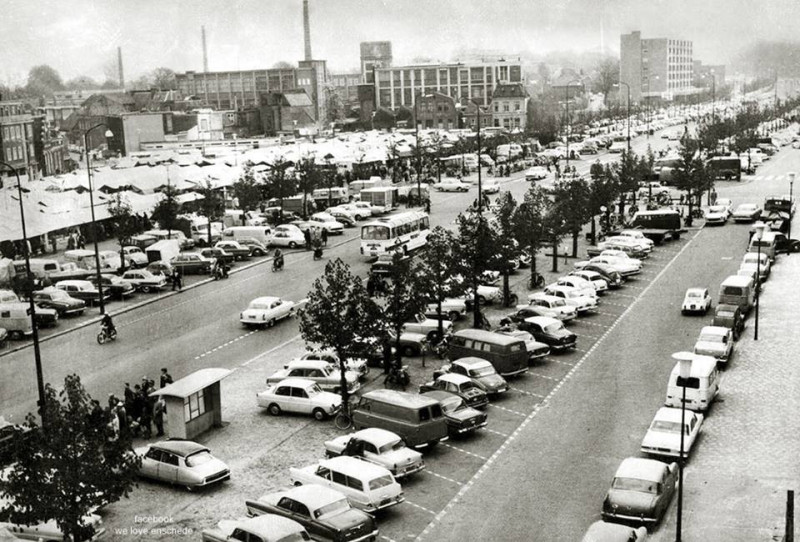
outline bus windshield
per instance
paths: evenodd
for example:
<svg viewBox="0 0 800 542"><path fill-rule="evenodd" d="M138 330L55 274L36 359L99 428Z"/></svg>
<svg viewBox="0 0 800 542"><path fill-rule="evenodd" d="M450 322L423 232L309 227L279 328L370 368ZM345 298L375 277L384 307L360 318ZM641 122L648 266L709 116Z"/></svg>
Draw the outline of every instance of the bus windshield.
<svg viewBox="0 0 800 542"><path fill-rule="evenodd" d="M370 241L389 240L390 238L390 228L386 226L374 225L369 225L362 228L362 232L361 239Z"/></svg>

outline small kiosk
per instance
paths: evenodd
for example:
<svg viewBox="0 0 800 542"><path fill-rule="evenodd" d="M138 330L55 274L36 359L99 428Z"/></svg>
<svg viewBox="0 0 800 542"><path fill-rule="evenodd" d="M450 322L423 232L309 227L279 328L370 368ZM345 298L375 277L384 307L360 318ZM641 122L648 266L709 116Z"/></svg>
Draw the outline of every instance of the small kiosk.
<svg viewBox="0 0 800 542"><path fill-rule="evenodd" d="M167 406L166 423L170 438L191 439L213 427L222 426L220 382L232 372L228 369L218 368L207 368L199 370L164 387L151 393L150 396L163 396Z"/></svg>

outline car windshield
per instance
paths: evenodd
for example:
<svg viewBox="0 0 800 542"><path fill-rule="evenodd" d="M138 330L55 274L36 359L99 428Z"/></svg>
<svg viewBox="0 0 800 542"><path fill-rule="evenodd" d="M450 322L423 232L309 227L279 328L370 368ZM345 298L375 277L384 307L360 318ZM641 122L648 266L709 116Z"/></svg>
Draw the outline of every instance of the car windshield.
<svg viewBox="0 0 800 542"><path fill-rule="evenodd" d="M552 324L545 326L544 331L548 333L554 334L559 332L563 329L564 329L562 324L560 323L552 323Z"/></svg>
<svg viewBox="0 0 800 542"><path fill-rule="evenodd" d="M660 420L656 420L652 422L650 429L654 431L673 433L680 433L680 428L681 424L679 422L675 422Z"/></svg>
<svg viewBox="0 0 800 542"><path fill-rule="evenodd" d="M350 507L346 498L339 499L341 500L330 503L315 510L313 514L315 519L317 519L330 514L335 514L343 512L349 510Z"/></svg>
<svg viewBox="0 0 800 542"><path fill-rule="evenodd" d="M551 301L551 307L562 307L566 306L566 302L564 300L559 298L559 299Z"/></svg>
<svg viewBox="0 0 800 542"><path fill-rule="evenodd" d="M702 298L703 296L701 292L697 291L691 291L687 292L687 297L690 298Z"/></svg>
<svg viewBox="0 0 800 542"><path fill-rule="evenodd" d="M455 412L461 409L465 406L463 399L457 397L453 397L441 401L442 407L445 413L450 413Z"/></svg>
<svg viewBox="0 0 800 542"><path fill-rule="evenodd" d="M718 213L723 212L727 209L723 206L713 206L708 208L708 212L714 213Z"/></svg>
<svg viewBox="0 0 800 542"><path fill-rule="evenodd" d="M719 316L725 318L733 318L735 315L735 313L730 311L720 310L717 312L717 316Z"/></svg>
<svg viewBox="0 0 800 542"><path fill-rule="evenodd" d="M723 340L724 336L723 335L704 333L700 335L699 341L703 342L718 343L722 344L725 341Z"/></svg>
<svg viewBox="0 0 800 542"><path fill-rule="evenodd" d="M470 376L475 377L482 377L491 375L496 373L494 367L490 365L485 366L472 369L469 372Z"/></svg>
<svg viewBox="0 0 800 542"><path fill-rule="evenodd" d="M368 485L370 490L375 490L392 485L394 481L391 475L386 475L370 480Z"/></svg>
<svg viewBox="0 0 800 542"><path fill-rule="evenodd" d="M378 451L380 455L381 454L399 450L400 450L406 447L401 439L398 439L387 443L380 447Z"/></svg>
<svg viewBox="0 0 800 542"><path fill-rule="evenodd" d="M362 240L389 240L389 227L383 226L373 225L375 226L365 226L362 228L361 237Z"/></svg>
<svg viewBox="0 0 800 542"><path fill-rule="evenodd" d="M188 467L197 467L201 465L205 464L213 460L213 456L207 451L202 451L191 455L186 458L185 462Z"/></svg>
<svg viewBox="0 0 800 542"><path fill-rule="evenodd" d="M61 290L54 290L56 291L49 292L53 300L59 300L68 299L69 297L67 293Z"/></svg>
<svg viewBox="0 0 800 542"><path fill-rule="evenodd" d="M616 477L612 483L612 488L616 489L641 492L645 493L654 494L660 493L660 488L661 484L657 482L633 478L626 478Z"/></svg>

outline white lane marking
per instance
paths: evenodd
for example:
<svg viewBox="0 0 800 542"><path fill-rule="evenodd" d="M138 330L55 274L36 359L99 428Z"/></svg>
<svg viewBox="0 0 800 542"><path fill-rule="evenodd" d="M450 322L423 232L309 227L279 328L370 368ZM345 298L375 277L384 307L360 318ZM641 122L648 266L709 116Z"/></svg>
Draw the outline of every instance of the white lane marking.
<svg viewBox="0 0 800 542"><path fill-rule="evenodd" d="M541 409L537 406L502 444L461 489L435 517L415 539L420 542L452 509L466 494L481 477L503 453L506 449L520 434L535 417ZM571 379L595 350L615 328L618 323L628 314L653 284L655 284L658 280L699 234L701 229L694 235L662 270L661 272L640 295L603 335L584 355L579 361L551 391L541 404L545 406L562 387L564 383Z"/></svg>
<svg viewBox="0 0 800 542"><path fill-rule="evenodd" d="M297 334L297 335L286 341L266 351L261 353L246 361L240 364L240 367L245 367L253 362L262 358L296 341L301 338L301 334Z"/></svg>
<svg viewBox="0 0 800 542"><path fill-rule="evenodd" d="M543 375L539 373L532 372L528 372L527 374L535 376L541 378L553 381L560 381L560 379L558 378L553 377L545 375Z"/></svg>
<svg viewBox="0 0 800 542"><path fill-rule="evenodd" d="M395 540L384 535L380 535L380 538L388 542L396 542Z"/></svg>
<svg viewBox="0 0 800 542"><path fill-rule="evenodd" d="M408 500L405 500L404 502L421 510L431 515L436 515L436 513L431 510Z"/></svg>
<svg viewBox="0 0 800 542"><path fill-rule="evenodd" d="M194 360L198 360L210 354L226 347L255 333L257 331L253 330L247 333L246 333L226 342L211 349L193 358Z"/></svg>
<svg viewBox="0 0 800 542"><path fill-rule="evenodd" d="M510 387L509 389L522 394L536 397L540 398L544 398L546 396L539 394L538 394L520 389L515 387Z"/></svg>
<svg viewBox="0 0 800 542"><path fill-rule="evenodd" d="M724 261L728 261L733 260L733 257L729 256L724 256L726 257L721 257L721 260Z"/></svg>
<svg viewBox="0 0 800 542"><path fill-rule="evenodd" d="M442 443L441 445L448 448L458 451L462 453L485 461L489 459L484 456L470 452L461 448L446 443Z"/></svg>
<svg viewBox="0 0 800 542"><path fill-rule="evenodd" d="M527 414L521 412L504 407L494 404L493 404L488 405L492 408L498 409L515 415L521 417L525 417L526 415Z"/></svg>
<svg viewBox="0 0 800 542"><path fill-rule="evenodd" d="M586 325L598 327L603 328L607 328L611 325L609 324L601 324L587 321L583 320L579 320L575 323L577 323L581 325Z"/></svg>
<svg viewBox="0 0 800 542"><path fill-rule="evenodd" d="M494 430L488 428L484 428L484 431L498 435L502 437L507 438L509 435L505 433L504 433ZM460 484L458 485L464 485L462 484L458 483Z"/></svg>
<svg viewBox="0 0 800 542"><path fill-rule="evenodd" d="M575 364L573 363L562 361L551 357L550 359L548 360L558 364L574 367ZM585 351L580 351L583 352Z"/></svg>
<svg viewBox="0 0 800 542"><path fill-rule="evenodd" d="M422 471L423 472L436 477L452 483L460 486L463 485L461 482L434 472L433 472L428 468L427 468Z"/></svg>

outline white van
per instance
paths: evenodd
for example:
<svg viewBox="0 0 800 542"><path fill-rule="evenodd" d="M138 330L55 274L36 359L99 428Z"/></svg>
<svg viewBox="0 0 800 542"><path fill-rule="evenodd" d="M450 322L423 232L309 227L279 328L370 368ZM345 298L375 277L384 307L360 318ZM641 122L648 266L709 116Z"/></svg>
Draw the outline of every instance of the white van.
<svg viewBox="0 0 800 542"><path fill-rule="evenodd" d="M760 240L753 236L749 245L748 252L755 253L759 251L763 254L766 254L770 261L774 263L776 256L776 232L763 232Z"/></svg>
<svg viewBox="0 0 800 542"><path fill-rule="evenodd" d="M717 367L717 361L714 357L702 355L694 355L691 363L690 376L684 383L680 375L680 362L676 363L670 375L669 379L665 405L680 408L685 385L686 399L686 408L695 411L705 411L709 409L719 390L720 373Z"/></svg>
<svg viewBox="0 0 800 542"><path fill-rule="evenodd" d="M67 262L73 262L79 267L85 269L95 269L96 265L95 252L87 249L77 249L73 250L68 250L64 252L64 257ZM101 270L111 270L115 271L119 267L118 262L118 255L116 262L110 260L101 252L99 255L100 266Z"/></svg>
<svg viewBox="0 0 800 542"><path fill-rule="evenodd" d="M15 302L0 304L0 328L6 329L10 336L20 338L31 335L33 331L30 307L28 303Z"/></svg>
<svg viewBox="0 0 800 542"><path fill-rule="evenodd" d="M169 262L172 258L180 253L180 246L178 241L171 239L159 241L145 249L145 252L150 263L160 261Z"/></svg>
<svg viewBox="0 0 800 542"><path fill-rule="evenodd" d="M718 298L718 304L727 304L739 306L743 314L747 314L754 305L755 297L755 282L748 276L733 275L726 278L720 286Z"/></svg>
<svg viewBox="0 0 800 542"><path fill-rule="evenodd" d="M223 233L223 237L235 239L248 237L253 238L265 245L268 243L272 230L271 226L264 225L260 226L236 226L225 229Z"/></svg>

